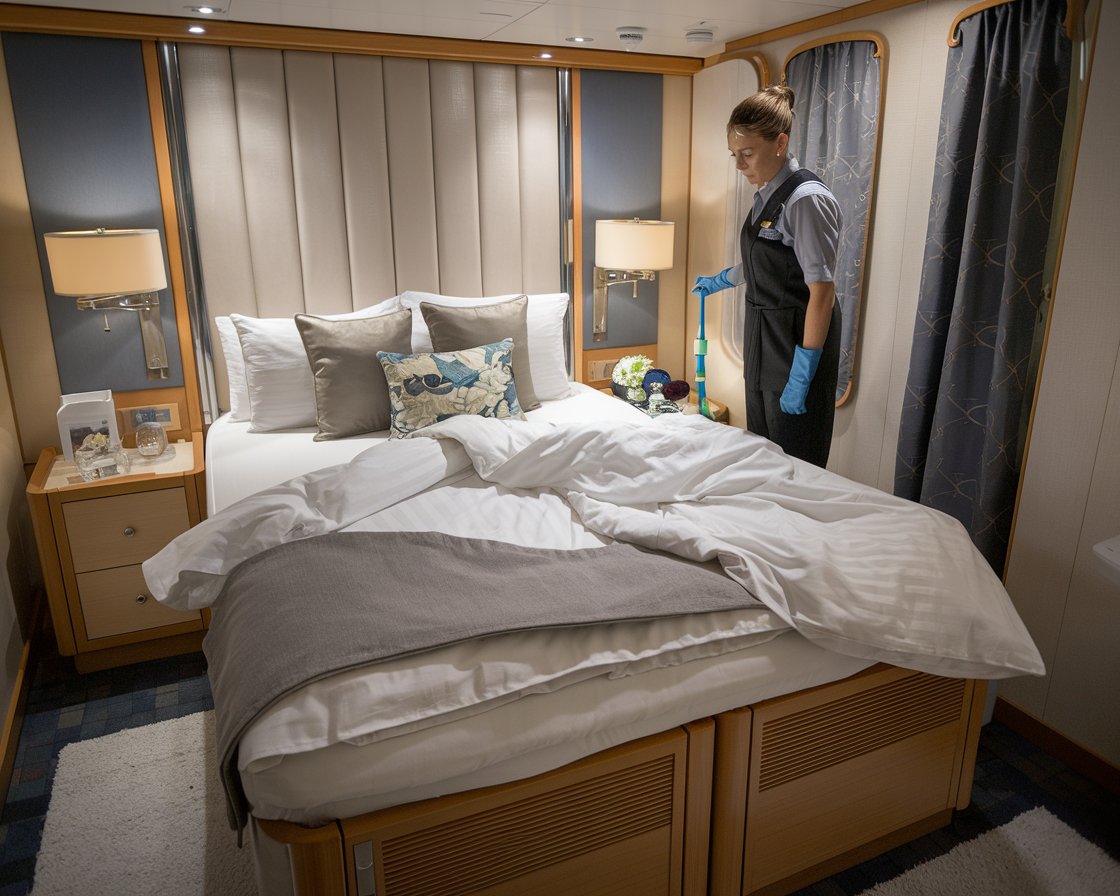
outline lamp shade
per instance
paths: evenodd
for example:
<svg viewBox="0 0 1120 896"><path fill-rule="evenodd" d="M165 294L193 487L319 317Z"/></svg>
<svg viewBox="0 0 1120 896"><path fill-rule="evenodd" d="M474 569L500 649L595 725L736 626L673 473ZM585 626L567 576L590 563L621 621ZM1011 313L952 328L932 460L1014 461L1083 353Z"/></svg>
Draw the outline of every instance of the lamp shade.
<svg viewBox="0 0 1120 896"><path fill-rule="evenodd" d="M602 268L618 270L667 270L673 267L674 222L636 219L625 220L604 219L596 221L595 254L595 265Z"/></svg>
<svg viewBox="0 0 1120 896"><path fill-rule="evenodd" d="M58 295L80 297L126 295L159 291L167 286L160 233L154 229L133 229L129 230L99 230L45 233L44 239L54 292Z"/></svg>

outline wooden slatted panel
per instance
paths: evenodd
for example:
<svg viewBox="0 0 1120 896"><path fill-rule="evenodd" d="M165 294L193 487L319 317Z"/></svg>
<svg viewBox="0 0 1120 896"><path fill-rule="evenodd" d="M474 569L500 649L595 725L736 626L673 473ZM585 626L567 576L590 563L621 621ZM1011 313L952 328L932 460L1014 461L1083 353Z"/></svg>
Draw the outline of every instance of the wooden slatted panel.
<svg viewBox="0 0 1120 896"><path fill-rule="evenodd" d="M763 791L917 734L956 721L960 716L965 680L916 674L871 690L763 723L759 790Z"/></svg>
<svg viewBox="0 0 1120 896"><path fill-rule="evenodd" d="M380 860L388 893L407 893L411 896L449 896L490 887L655 829L672 825L674 757L664 756L625 770L530 798L482 814L472 815L382 843Z"/></svg>

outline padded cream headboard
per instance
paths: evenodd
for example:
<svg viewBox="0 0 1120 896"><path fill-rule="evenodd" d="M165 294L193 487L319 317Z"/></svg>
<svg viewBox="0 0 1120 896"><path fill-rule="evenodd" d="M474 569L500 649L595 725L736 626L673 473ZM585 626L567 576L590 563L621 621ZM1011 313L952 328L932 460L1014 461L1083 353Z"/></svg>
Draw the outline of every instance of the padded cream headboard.
<svg viewBox="0 0 1120 896"><path fill-rule="evenodd" d="M235 312L264 317L289 316L297 312L338 313L364 307L408 289L463 296L560 292L561 272L557 73L552 68L181 44L178 53L186 139L204 294L213 345L218 345L213 317ZM214 369L220 405L228 407L225 366L218 351Z"/></svg>

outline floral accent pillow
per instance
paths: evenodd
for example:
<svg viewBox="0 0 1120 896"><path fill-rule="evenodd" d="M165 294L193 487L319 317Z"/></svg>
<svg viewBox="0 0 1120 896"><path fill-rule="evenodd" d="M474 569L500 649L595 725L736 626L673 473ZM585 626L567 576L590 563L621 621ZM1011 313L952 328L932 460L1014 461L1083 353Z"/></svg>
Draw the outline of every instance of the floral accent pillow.
<svg viewBox="0 0 1120 896"><path fill-rule="evenodd" d="M388 382L391 417L390 438L399 438L452 416L463 415L524 419L517 397L512 369L513 339L505 339L499 342L456 351L407 354L378 351L377 357L383 368Z"/></svg>

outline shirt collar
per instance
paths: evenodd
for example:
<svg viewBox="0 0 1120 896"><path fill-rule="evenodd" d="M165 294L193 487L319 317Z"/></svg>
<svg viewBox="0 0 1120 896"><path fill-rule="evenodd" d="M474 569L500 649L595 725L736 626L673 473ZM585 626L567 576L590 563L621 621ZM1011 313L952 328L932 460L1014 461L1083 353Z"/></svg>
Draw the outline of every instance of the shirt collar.
<svg viewBox="0 0 1120 896"><path fill-rule="evenodd" d="M760 188L758 192L761 198L760 201L762 205L766 204L774 193L789 176L800 169L800 165L796 158L790 155L786 159L780 171L769 181Z"/></svg>

